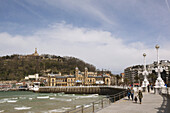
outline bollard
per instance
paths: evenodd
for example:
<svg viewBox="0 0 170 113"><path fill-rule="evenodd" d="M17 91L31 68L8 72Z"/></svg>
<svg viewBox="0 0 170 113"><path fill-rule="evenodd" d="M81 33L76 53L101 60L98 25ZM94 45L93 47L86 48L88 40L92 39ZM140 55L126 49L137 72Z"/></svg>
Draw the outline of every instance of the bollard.
<svg viewBox="0 0 170 113"><path fill-rule="evenodd" d="M82 113L83 113L83 104L82 106Z"/></svg>
<svg viewBox="0 0 170 113"><path fill-rule="evenodd" d="M101 101L102 107L103 109L103 98Z"/></svg>
<svg viewBox="0 0 170 113"><path fill-rule="evenodd" d="M114 97L114 103L115 101L115 95Z"/></svg>
<svg viewBox="0 0 170 113"><path fill-rule="evenodd" d="M93 113L95 112L94 103L93 101Z"/></svg>

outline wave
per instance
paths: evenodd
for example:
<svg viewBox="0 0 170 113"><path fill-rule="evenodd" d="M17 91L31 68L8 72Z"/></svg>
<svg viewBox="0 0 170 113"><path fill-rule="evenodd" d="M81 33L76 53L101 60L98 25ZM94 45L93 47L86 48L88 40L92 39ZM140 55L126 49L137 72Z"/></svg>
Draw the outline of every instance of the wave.
<svg viewBox="0 0 170 113"><path fill-rule="evenodd" d="M10 103L14 103L18 101L19 100L11 100L14 98L3 98L5 99L1 99L0 102L1 103L5 103L6 102Z"/></svg>
<svg viewBox="0 0 170 113"><path fill-rule="evenodd" d="M92 106L92 104L88 104L90 105L84 105L85 108Z"/></svg>
<svg viewBox="0 0 170 113"><path fill-rule="evenodd" d="M10 98L16 100L19 98L17 97L13 98Z"/></svg>
<svg viewBox="0 0 170 113"><path fill-rule="evenodd" d="M32 100L34 98L29 98L29 100Z"/></svg>
<svg viewBox="0 0 170 113"><path fill-rule="evenodd" d="M7 101L3 100L0 100L0 103L5 103Z"/></svg>
<svg viewBox="0 0 170 113"><path fill-rule="evenodd" d="M66 110L71 109L71 107L62 107L62 109Z"/></svg>
<svg viewBox="0 0 170 113"><path fill-rule="evenodd" d="M65 112L67 110L61 109L56 109L52 110L49 110L48 113L52 113L59 112Z"/></svg>
<svg viewBox="0 0 170 113"><path fill-rule="evenodd" d="M16 103L18 101L16 100L9 100L6 102L11 103Z"/></svg>
<svg viewBox="0 0 170 113"><path fill-rule="evenodd" d="M77 105L76 108L82 107L81 106L81 105Z"/></svg>
<svg viewBox="0 0 170 113"><path fill-rule="evenodd" d="M93 94L93 95L81 96L77 96L76 99L83 98L97 98L98 96L98 94Z"/></svg>
<svg viewBox="0 0 170 113"><path fill-rule="evenodd" d="M16 107L13 109L20 110L24 110L31 109L31 107L27 107L24 106L20 107Z"/></svg>
<svg viewBox="0 0 170 113"><path fill-rule="evenodd" d="M48 99L50 97L48 96L40 96L42 97L37 97L37 99Z"/></svg>
<svg viewBox="0 0 170 113"><path fill-rule="evenodd" d="M72 99L68 99L56 98L50 98L50 100L54 100L63 101L72 101Z"/></svg>
<svg viewBox="0 0 170 113"><path fill-rule="evenodd" d="M4 110L0 110L0 113L4 112Z"/></svg>
<svg viewBox="0 0 170 113"><path fill-rule="evenodd" d="M26 99L26 97L19 97L19 99Z"/></svg>

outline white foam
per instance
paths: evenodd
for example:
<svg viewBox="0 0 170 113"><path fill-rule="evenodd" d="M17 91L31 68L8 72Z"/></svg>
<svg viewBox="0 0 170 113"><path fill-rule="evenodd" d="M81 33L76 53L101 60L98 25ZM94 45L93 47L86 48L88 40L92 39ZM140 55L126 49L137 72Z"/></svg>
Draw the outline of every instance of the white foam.
<svg viewBox="0 0 170 113"><path fill-rule="evenodd" d="M50 100L56 100L56 98L50 98Z"/></svg>
<svg viewBox="0 0 170 113"><path fill-rule="evenodd" d="M17 100L19 98L17 97L15 98L10 98L13 99Z"/></svg>
<svg viewBox="0 0 170 113"><path fill-rule="evenodd" d="M42 97L37 97L37 99L48 99L50 97L48 96L40 96Z"/></svg>
<svg viewBox="0 0 170 113"><path fill-rule="evenodd" d="M29 100L32 100L34 98L29 98Z"/></svg>
<svg viewBox="0 0 170 113"><path fill-rule="evenodd" d="M0 103L5 103L7 101L3 100L0 100Z"/></svg>
<svg viewBox="0 0 170 113"><path fill-rule="evenodd" d="M72 99L66 99L66 101L72 101Z"/></svg>
<svg viewBox="0 0 170 113"><path fill-rule="evenodd" d="M85 108L92 106L92 104L88 104L90 105L84 105Z"/></svg>
<svg viewBox="0 0 170 113"><path fill-rule="evenodd" d="M1 110L0 113L4 112L4 110Z"/></svg>
<svg viewBox="0 0 170 113"><path fill-rule="evenodd" d="M81 105L77 105L76 108L82 107L81 106Z"/></svg>
<svg viewBox="0 0 170 113"><path fill-rule="evenodd" d="M62 95L65 96L70 96L68 95Z"/></svg>
<svg viewBox="0 0 170 113"><path fill-rule="evenodd" d="M21 99L26 99L26 97L18 97Z"/></svg>
<svg viewBox="0 0 170 113"><path fill-rule="evenodd" d="M91 95L83 96L79 96L75 99L84 98L97 98L98 96L98 94L95 94Z"/></svg>
<svg viewBox="0 0 170 113"><path fill-rule="evenodd" d="M52 97L54 98L50 98L50 100L54 100L63 101L72 101L72 99L66 99L60 98L56 98Z"/></svg>
<svg viewBox="0 0 170 113"><path fill-rule="evenodd" d="M31 109L31 107L27 107L24 106L20 107L16 107L13 109L20 110L24 110Z"/></svg>
<svg viewBox="0 0 170 113"><path fill-rule="evenodd" d="M61 109L56 109L52 110L47 111L50 113L61 112L65 112L65 110Z"/></svg>
<svg viewBox="0 0 170 113"><path fill-rule="evenodd" d="M71 107L62 107L62 109L66 110L71 109Z"/></svg>
<svg viewBox="0 0 170 113"><path fill-rule="evenodd" d="M9 100L6 102L11 103L16 103L18 101L16 100Z"/></svg>

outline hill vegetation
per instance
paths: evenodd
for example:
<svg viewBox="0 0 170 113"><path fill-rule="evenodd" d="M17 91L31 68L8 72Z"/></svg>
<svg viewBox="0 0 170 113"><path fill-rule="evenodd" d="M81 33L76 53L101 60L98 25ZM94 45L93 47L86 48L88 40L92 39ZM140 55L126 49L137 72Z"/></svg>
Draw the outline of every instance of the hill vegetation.
<svg viewBox="0 0 170 113"><path fill-rule="evenodd" d="M60 72L63 74L74 74L75 68L76 67L78 67L80 71L84 71L84 67L87 67L89 71L96 71L96 69L93 65L86 63L83 61L77 58L71 57L63 57L52 55L45 54L40 56L26 55L25 56L21 55L13 54L15 55L7 56L0 57L0 81L3 80L20 80L27 76L31 74L40 73L38 74L43 75L49 73L56 73Z"/></svg>

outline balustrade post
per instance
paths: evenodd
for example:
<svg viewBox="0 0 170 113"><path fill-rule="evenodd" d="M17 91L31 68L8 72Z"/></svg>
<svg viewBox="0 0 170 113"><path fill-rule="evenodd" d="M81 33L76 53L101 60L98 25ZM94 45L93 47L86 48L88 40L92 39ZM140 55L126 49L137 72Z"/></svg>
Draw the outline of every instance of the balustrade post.
<svg viewBox="0 0 170 113"><path fill-rule="evenodd" d="M93 101L93 113L95 112L95 108L94 103Z"/></svg>
<svg viewBox="0 0 170 113"><path fill-rule="evenodd" d="M84 109L83 111L83 104L82 106L82 113L83 113Z"/></svg>
<svg viewBox="0 0 170 113"><path fill-rule="evenodd" d="M102 107L103 109L103 98L101 101Z"/></svg>

